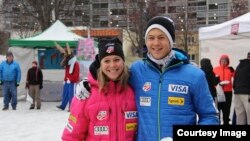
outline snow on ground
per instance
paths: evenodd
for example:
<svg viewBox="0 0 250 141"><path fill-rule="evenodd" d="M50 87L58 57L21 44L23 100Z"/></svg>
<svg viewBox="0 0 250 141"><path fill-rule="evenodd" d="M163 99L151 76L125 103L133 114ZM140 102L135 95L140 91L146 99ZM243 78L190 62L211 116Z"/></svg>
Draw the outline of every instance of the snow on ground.
<svg viewBox="0 0 250 141"><path fill-rule="evenodd" d="M7 111L2 111L3 105L3 97L0 97L0 104L1 102L0 109L0 140L3 141L59 141L67 121L69 114L68 110L63 111L56 108L56 105L60 105L60 102L42 102L42 106L40 110L29 110L30 103L23 101L18 101L17 110L12 110L11 105Z"/></svg>

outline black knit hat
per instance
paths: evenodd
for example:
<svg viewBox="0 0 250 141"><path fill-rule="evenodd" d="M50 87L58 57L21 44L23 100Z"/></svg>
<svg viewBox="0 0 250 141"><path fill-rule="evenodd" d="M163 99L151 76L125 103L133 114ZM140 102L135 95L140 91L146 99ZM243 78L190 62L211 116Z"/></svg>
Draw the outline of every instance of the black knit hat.
<svg viewBox="0 0 250 141"><path fill-rule="evenodd" d="M168 38L170 42L170 46L173 47L173 43L175 42L175 30L172 19L168 18L170 17L161 16L157 16L149 20L146 28L145 37L145 41L147 36L147 35L150 30L155 28L159 29L163 32L165 33Z"/></svg>
<svg viewBox="0 0 250 141"><path fill-rule="evenodd" d="M13 53L10 51L9 50L6 54L6 56L12 56L13 58Z"/></svg>
<svg viewBox="0 0 250 141"><path fill-rule="evenodd" d="M104 57L111 55L115 55L119 56L125 61L124 53L123 52L122 45L121 41L117 38L105 38L100 40L98 45L99 51L99 58L100 62Z"/></svg>

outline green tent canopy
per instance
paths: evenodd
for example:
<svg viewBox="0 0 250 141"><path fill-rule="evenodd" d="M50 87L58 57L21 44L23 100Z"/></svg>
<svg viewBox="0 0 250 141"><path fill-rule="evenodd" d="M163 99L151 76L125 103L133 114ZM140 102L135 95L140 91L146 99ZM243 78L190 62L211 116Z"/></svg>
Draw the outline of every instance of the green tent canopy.
<svg viewBox="0 0 250 141"><path fill-rule="evenodd" d="M12 46L18 46L26 48L52 48L55 46L54 43L55 41L63 47L65 47L67 42L68 44L69 42L70 47L73 48L77 47L79 38L80 39L84 39L84 38L74 33L67 28L61 21L58 20L47 29L43 32L33 37L29 37L24 39L10 39L9 41L9 45Z"/></svg>

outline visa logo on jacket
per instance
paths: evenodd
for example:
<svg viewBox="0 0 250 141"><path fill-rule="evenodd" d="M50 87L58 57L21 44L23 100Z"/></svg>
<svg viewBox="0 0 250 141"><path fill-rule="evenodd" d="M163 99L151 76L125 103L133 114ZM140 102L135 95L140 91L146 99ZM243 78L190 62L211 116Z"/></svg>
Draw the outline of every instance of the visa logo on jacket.
<svg viewBox="0 0 250 141"><path fill-rule="evenodd" d="M137 111L129 111L125 112L125 119L133 119L137 118Z"/></svg>
<svg viewBox="0 0 250 141"><path fill-rule="evenodd" d="M168 91L171 92L185 94L189 93L188 92L188 86L183 85L169 84Z"/></svg>

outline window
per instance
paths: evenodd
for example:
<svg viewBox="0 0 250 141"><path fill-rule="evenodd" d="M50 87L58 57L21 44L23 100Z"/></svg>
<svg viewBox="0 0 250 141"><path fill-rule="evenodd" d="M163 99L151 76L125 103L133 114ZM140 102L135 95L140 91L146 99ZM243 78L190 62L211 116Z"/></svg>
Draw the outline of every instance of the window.
<svg viewBox="0 0 250 141"><path fill-rule="evenodd" d="M16 11L16 13L20 12L20 8L16 7L13 7L12 10L15 14Z"/></svg>
<svg viewBox="0 0 250 141"><path fill-rule="evenodd" d="M84 13L80 10L76 10L75 12L75 16L82 16L82 13Z"/></svg>

